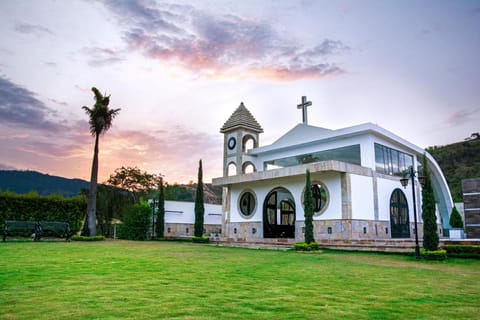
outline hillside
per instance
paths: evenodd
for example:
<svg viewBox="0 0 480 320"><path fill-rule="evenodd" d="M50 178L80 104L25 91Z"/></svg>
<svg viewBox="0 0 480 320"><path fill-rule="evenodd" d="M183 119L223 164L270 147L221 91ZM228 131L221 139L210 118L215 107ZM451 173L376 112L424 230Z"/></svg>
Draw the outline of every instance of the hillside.
<svg viewBox="0 0 480 320"><path fill-rule="evenodd" d="M71 197L79 195L82 189L89 189L89 182L81 179L69 179L61 177L44 174L34 171L0 170L0 191L9 191L20 194L35 192L41 195L51 195L55 194L62 195L66 197ZM168 185L165 190L166 200L187 201L194 201L196 189L196 185ZM204 184L204 198L206 203L217 204L221 204L222 191L221 187L214 187L210 184Z"/></svg>
<svg viewBox="0 0 480 320"><path fill-rule="evenodd" d="M40 195L51 195L55 194L62 195L66 197L71 197L79 195L82 188L89 188L89 182L79 179L71 179L39 173L40 172L32 171L0 170L0 191L9 191L20 194L23 194L31 192L36 192Z"/></svg>
<svg viewBox="0 0 480 320"><path fill-rule="evenodd" d="M189 201L194 202L195 200L196 188L196 184L185 185L183 184L179 185L175 184L173 185L168 185L165 189L165 200L185 201ZM204 202L211 204L222 204L222 187L216 187L211 184L204 184Z"/></svg>
<svg viewBox="0 0 480 320"><path fill-rule="evenodd" d="M480 136L477 132L465 140L465 141L443 146L435 146L427 148L427 151L435 158L442 170L446 178L454 200L456 202L462 201L462 193L461 182L463 179L476 178L480 178Z"/></svg>

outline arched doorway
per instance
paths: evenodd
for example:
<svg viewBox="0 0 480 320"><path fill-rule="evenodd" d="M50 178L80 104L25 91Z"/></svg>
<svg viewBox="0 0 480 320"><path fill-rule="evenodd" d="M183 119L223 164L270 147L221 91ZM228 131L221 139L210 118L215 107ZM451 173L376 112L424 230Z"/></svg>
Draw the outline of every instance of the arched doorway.
<svg viewBox="0 0 480 320"><path fill-rule="evenodd" d="M410 238L410 231L409 218L408 203L406 198L404 194L401 190L397 188L393 192L390 199L390 214L391 236L393 238Z"/></svg>
<svg viewBox="0 0 480 320"><path fill-rule="evenodd" d="M263 213L263 220L264 238L295 238L295 203L292 194L285 188L280 187L271 190L265 199Z"/></svg>

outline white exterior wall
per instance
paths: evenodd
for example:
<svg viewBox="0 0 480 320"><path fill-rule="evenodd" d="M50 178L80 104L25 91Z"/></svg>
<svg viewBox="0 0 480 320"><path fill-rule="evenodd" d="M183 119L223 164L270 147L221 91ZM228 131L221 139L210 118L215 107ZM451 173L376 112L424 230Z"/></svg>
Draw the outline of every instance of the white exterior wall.
<svg viewBox="0 0 480 320"><path fill-rule="evenodd" d="M247 221L254 222L258 222L263 221L263 206L265 199L269 192L278 187L282 187L288 190L294 198L296 210L298 212L299 197L296 195L304 189L298 180L290 179L279 179L274 182L263 182L261 181L250 184L248 186L242 185L237 185L231 189L231 203L230 222L243 222ZM254 214L250 218L246 219L240 215L238 203L239 201L239 197L245 189L248 189L254 193L256 197L256 208Z"/></svg>
<svg viewBox="0 0 480 320"><path fill-rule="evenodd" d="M321 181L327 187L329 194L330 199L327 208L321 215L312 217L315 220L321 220L342 219L342 194L341 190L340 173L331 173L317 174L313 174L311 178L312 182ZM301 219L297 219L303 221L304 221L304 214L303 207L301 207ZM304 180L302 191L305 184Z"/></svg>
<svg viewBox="0 0 480 320"><path fill-rule="evenodd" d="M165 201L165 223L191 224L195 224L195 213L194 211L195 203L193 202L169 201ZM204 204L205 211L204 220L204 224L221 224L222 209L221 205L208 204Z"/></svg>
<svg viewBox="0 0 480 320"><path fill-rule="evenodd" d="M304 211L301 200L305 185L305 176L294 177L282 179L278 179L273 182L269 181L264 182L260 181L245 185L234 185L231 190L230 222L259 222L263 221L263 208L264 202L269 192L278 187L282 187L290 191L295 201L296 221L304 221ZM312 174L311 179L312 183L317 182L321 182L327 187L329 195L329 201L327 209L319 216L314 216L314 220L341 219L342 215L340 174L336 173L323 173L321 174ZM245 189L252 190L256 197L256 207L253 215L247 219L241 216L239 212L240 210L238 204L240 196Z"/></svg>
<svg viewBox="0 0 480 320"><path fill-rule="evenodd" d="M360 164L364 167L367 167L373 169L374 171L376 167L375 156L374 141L375 143L374 137L371 135L363 135L361 141L362 141L361 146L361 150L362 164Z"/></svg>
<svg viewBox="0 0 480 320"><path fill-rule="evenodd" d="M374 202L373 181L371 177L362 176L350 174L351 183L351 187L352 215L352 219L367 220L374 220L375 216L374 207Z"/></svg>

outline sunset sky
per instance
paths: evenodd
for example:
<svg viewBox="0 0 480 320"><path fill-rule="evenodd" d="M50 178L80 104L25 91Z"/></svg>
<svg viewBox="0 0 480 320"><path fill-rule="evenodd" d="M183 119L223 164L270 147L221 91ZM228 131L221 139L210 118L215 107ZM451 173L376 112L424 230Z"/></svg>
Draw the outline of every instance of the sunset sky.
<svg viewBox="0 0 480 320"><path fill-rule="evenodd" d="M89 132L87 116L80 107L93 105L92 85L111 96L111 108L122 108L109 131L100 140L100 181L105 181L117 167L136 166L151 173L161 173L169 183L196 181L198 160L203 159L205 183L222 174L223 136L218 131L242 101L265 130L260 139L260 145L270 144L302 120L301 112L296 106L305 94L313 104L309 109L309 124L332 129L336 129L367 122L375 123L421 147L446 144L463 140L480 129L480 1L409 1L323 1L319 0L291 1L234 0L228 1L94 1L0 0L0 169L34 170L63 177L89 179L94 141Z"/></svg>

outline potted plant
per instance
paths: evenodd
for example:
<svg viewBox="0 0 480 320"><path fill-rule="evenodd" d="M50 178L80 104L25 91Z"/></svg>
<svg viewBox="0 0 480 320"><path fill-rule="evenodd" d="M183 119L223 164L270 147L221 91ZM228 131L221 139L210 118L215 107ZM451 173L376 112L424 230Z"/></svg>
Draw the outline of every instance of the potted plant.
<svg viewBox="0 0 480 320"><path fill-rule="evenodd" d="M462 218L458 210L457 209L455 205L452 209L452 211L450 216L449 223L451 227L449 234L450 239L463 239L464 237L464 227Z"/></svg>

